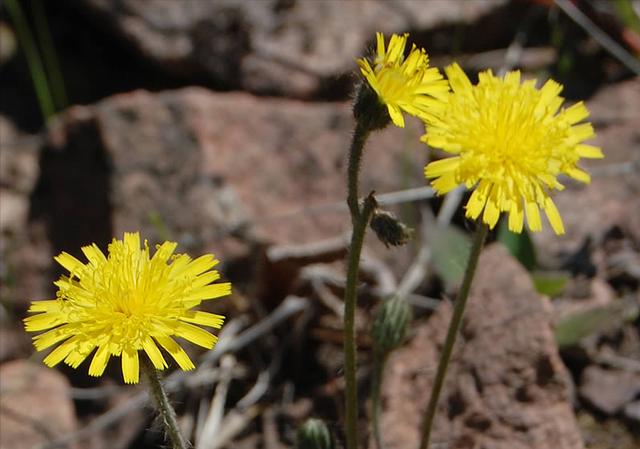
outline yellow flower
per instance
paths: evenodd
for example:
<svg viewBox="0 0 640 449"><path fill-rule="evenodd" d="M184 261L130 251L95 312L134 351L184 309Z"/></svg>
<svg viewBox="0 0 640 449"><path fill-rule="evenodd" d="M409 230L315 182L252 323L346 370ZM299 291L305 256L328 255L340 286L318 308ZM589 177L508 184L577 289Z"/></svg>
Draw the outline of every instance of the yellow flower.
<svg viewBox="0 0 640 449"><path fill-rule="evenodd" d="M112 240L106 257L96 244L83 247L82 251L89 262L85 264L64 251L54 259L70 273L54 283L58 288L57 299L32 302L29 312L39 313L24 319L27 331L48 331L34 337L34 345L38 351L60 344L43 360L50 368L63 361L75 369L97 348L89 367L90 376L102 376L110 356L121 356L123 377L126 383L137 383L139 379L139 351L143 349L157 370L168 367L158 345L171 355L183 370L193 369L194 365L184 350L172 337L177 336L206 348L212 348L218 337L195 325L221 328L224 316L191 309L203 301L229 295L231 291L230 283L212 283L220 277L218 272L211 269L219 262L211 255L205 255L194 260L184 254L172 255L178 243L166 242L157 246L155 254L151 258L146 240L142 250L139 233L125 233L123 240Z"/></svg>
<svg viewBox="0 0 640 449"><path fill-rule="evenodd" d="M367 59L363 58L357 61L362 73L372 89L376 92L381 103L386 105L391 119L396 126L404 127L404 120L401 110L415 116L429 117L433 110L441 106L437 99L443 97L448 91L448 85L437 68L429 68L429 58L423 49L418 49L414 44L406 60L404 55L408 34L400 35L393 34L386 49L383 33L377 33L377 51L372 65Z"/></svg>
<svg viewBox="0 0 640 449"><path fill-rule="evenodd" d="M427 131L422 140L429 145L457 155L427 164L425 174L439 194L449 192L462 182L470 189L476 187L466 206L466 216L474 220L482 214L482 220L493 229L502 211L509 213L508 225L510 230L517 233L522 232L525 213L529 228L533 231L542 230L539 208L544 210L554 231L558 234L564 234L564 227L559 213L549 194L550 190L564 188L557 179L561 173L584 183L590 182L590 176L576 165L579 158L603 158L600 148L581 143L595 135L590 123L577 124L590 115L582 102L558 111L564 100L559 95L563 87L550 79L541 89L536 89L534 79L521 83L519 71L508 72L502 79L494 76L490 70L479 74L479 83L473 86L458 64L453 64L445 69L453 92L448 95L447 106L438 116L427 120Z"/></svg>

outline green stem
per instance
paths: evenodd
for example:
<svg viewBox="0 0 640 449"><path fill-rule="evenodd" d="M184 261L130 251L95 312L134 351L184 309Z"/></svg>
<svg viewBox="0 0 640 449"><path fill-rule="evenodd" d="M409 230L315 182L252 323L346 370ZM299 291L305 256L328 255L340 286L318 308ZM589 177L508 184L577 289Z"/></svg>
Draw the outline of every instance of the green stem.
<svg viewBox="0 0 640 449"><path fill-rule="evenodd" d="M381 389L384 370L387 359L387 354L382 354L375 352L374 357L371 390L371 412L372 418L373 434L377 449L383 449L383 445L380 430L379 418L381 405L380 403Z"/></svg>
<svg viewBox="0 0 640 449"><path fill-rule="evenodd" d="M358 193L360 164L364 145L369 133L367 128L358 123L355 129L349 153L348 180L348 189L347 202L350 210L353 229L351 239L348 256L347 277L344 298L344 346L346 393L345 398L346 417L345 422L346 449L357 449L357 423L358 409L356 372L357 356L355 322L355 312L357 297L357 288L360 259L366 228L376 203L371 194L365 200L361 211L358 201Z"/></svg>
<svg viewBox="0 0 640 449"><path fill-rule="evenodd" d="M485 240L488 233L488 226L481 222L476 229L471 250L461 286L458 293L454 307L453 315L451 319L439 362L429 402L424 417L422 425L422 436L420 449L428 449L431 433L439 399L441 393L449 363L458 332L461 326L464 312L468 298L471 285L476 269L479 257Z"/></svg>
<svg viewBox="0 0 640 449"><path fill-rule="evenodd" d="M188 449L189 445L180 432L175 411L170 403L161 381L159 371L144 357L142 357L142 367L149 381L151 394L161 415L164 426L172 442L173 449Z"/></svg>

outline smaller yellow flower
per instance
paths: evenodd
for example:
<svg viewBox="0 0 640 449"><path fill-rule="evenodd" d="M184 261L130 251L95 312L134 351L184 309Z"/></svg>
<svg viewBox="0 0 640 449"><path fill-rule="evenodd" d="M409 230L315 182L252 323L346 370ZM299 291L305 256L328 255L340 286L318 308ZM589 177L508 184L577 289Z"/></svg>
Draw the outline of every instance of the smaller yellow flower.
<svg viewBox="0 0 640 449"><path fill-rule="evenodd" d="M539 208L544 210L555 233L564 234L564 228L560 215L549 193L552 189L563 190L563 186L556 178L563 174L585 183L590 182L590 176L576 165L580 158L603 158L600 148L581 143L595 135L590 123L579 123L590 115L582 101L560 111L563 100L559 95L563 86L550 79L539 90L535 86L536 80L521 82L519 71L511 71L502 78L495 77L490 70L480 73L478 85L473 85L459 66L454 64L445 69L452 89L445 101L446 106L437 117L427 119L427 131L422 140L429 145L455 155L426 165L425 174L439 194L447 193L461 183L474 190L466 206L466 217L476 220L482 212L482 220L493 229L502 211L509 213L508 229L517 233L522 232L525 215L529 228L533 231L542 230Z"/></svg>
<svg viewBox="0 0 640 449"><path fill-rule="evenodd" d="M212 283L221 277L213 268L218 262L213 255L205 255L194 260L184 254L172 255L178 243L166 242L157 246L155 254L151 258L146 240L142 249L139 233L125 233L123 241L114 239L108 248L107 256L94 244L81 248L89 263L84 263L64 251L54 259L70 273L54 283L58 288L57 299L33 301L29 311L37 314L24 319L26 330L30 332L48 330L33 338L37 351L59 344L44 360L45 364L52 367L63 361L75 369L96 349L89 368L89 375L101 377L111 356L121 356L124 383L137 383L139 379L139 351L143 350L157 369L162 370L168 366L158 346L170 354L183 371L193 369L194 365L186 353L173 337L179 337L206 348L212 348L217 341L217 337L198 326L204 326L219 329L225 320L223 316L193 309L203 301L229 295L231 291L230 283Z"/></svg>
<svg viewBox="0 0 640 449"><path fill-rule="evenodd" d="M383 33L377 33L377 51L372 65L367 59L362 58L357 61L362 73L372 89L376 92L381 103L386 105L390 116L394 124L399 127L404 127L404 120L401 110L418 117L428 117L441 106L438 99L446 95L449 89L448 85L437 68L429 68L429 59L424 49L418 49L414 44L406 60L404 55L408 34L400 35L393 34L386 49Z"/></svg>

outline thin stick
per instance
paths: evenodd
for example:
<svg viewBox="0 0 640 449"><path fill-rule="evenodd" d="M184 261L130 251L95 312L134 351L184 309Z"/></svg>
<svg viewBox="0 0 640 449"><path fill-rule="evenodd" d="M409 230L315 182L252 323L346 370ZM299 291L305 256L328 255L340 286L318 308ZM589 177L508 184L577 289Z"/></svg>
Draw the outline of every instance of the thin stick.
<svg viewBox="0 0 640 449"><path fill-rule="evenodd" d="M640 75L640 61L604 32L569 0L555 0L556 5L561 9L577 24L587 32L607 51L611 54L636 75Z"/></svg>

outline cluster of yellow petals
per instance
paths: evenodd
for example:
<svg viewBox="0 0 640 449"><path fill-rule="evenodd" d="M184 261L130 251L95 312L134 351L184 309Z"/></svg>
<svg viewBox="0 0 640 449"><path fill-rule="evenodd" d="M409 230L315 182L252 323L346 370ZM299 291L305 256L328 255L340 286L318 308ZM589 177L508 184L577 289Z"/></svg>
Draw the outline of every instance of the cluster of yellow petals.
<svg viewBox="0 0 640 449"><path fill-rule="evenodd" d="M424 49L418 49L414 44L409 54L405 59L405 50L408 34L392 36L386 48L383 33L377 33L377 51L372 63L367 59L363 58L357 61L363 75L370 86L376 92L381 103L386 105L390 116L394 124L399 127L404 127L403 111L412 115L422 117L428 117L442 105L438 99L443 97L449 90L448 85L437 68L430 68L428 57Z"/></svg>
<svg viewBox="0 0 640 449"><path fill-rule="evenodd" d="M51 368L62 361L76 368L95 350L88 372L93 376L102 375L111 356L121 356L123 378L126 383L137 383L139 379L139 351L143 350L157 369L162 370L168 366L159 347L163 348L183 370L193 369L194 365L186 353L173 337L179 337L206 348L212 348L218 337L198 326L221 328L224 316L192 309L203 301L229 295L231 291L230 283L213 283L221 277L213 268L219 263L211 254L194 259L185 254L174 255L177 243L165 242L157 246L155 254L151 258L146 240L142 249L139 233L125 233L123 241L114 239L108 248L107 256L94 244L81 248L89 263L84 263L67 253L62 253L54 259L69 272L69 276L62 276L55 284L58 288L57 299L32 302L29 311L37 314L25 318L26 331L47 331L34 337L34 345L38 351L59 344L43 361Z"/></svg>
<svg viewBox="0 0 640 449"><path fill-rule="evenodd" d="M580 158L603 158L600 148L582 143L595 135L590 123L579 123L590 115L582 101L564 109L560 109L564 99L559 96L563 86L549 79L539 90L534 79L522 82L519 71L508 72L503 78L494 76L490 70L480 73L478 85L473 85L459 66L455 63L445 69L452 91L446 96L444 108L426 120L426 133L422 140L430 146L441 149L456 156L429 163L425 170L426 177L432 180L432 185L439 194L447 193L462 183L474 190L466 206L466 217L476 220L482 213L482 221L493 229L503 211L509 214L508 225L510 230L517 233L522 232L525 217L531 231L541 231L540 209L544 210L553 230L558 234L564 234L564 227L559 213L549 194L552 189L563 190L563 185L556 179L563 174L587 184L590 180L590 176L576 165Z"/></svg>

